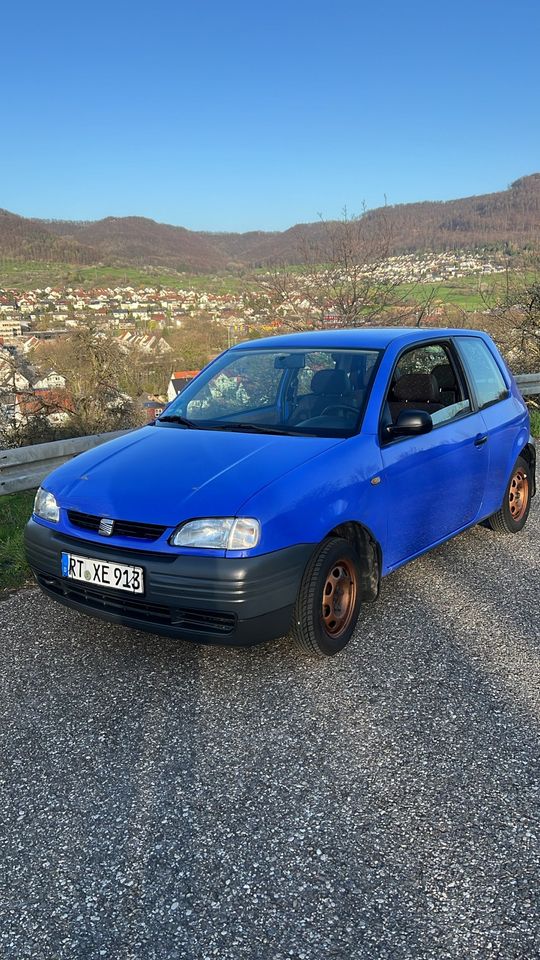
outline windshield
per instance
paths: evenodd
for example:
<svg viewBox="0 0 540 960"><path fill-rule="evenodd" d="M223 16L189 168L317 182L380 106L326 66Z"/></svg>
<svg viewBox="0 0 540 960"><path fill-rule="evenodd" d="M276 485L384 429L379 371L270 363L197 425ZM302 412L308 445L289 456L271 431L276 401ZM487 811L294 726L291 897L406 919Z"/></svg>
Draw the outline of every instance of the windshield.
<svg viewBox="0 0 540 960"><path fill-rule="evenodd" d="M160 421L176 422L183 427L326 436L349 436L358 429L369 394L379 352L372 350L356 350L246 349L237 348L227 352L183 390L166 410Z"/></svg>

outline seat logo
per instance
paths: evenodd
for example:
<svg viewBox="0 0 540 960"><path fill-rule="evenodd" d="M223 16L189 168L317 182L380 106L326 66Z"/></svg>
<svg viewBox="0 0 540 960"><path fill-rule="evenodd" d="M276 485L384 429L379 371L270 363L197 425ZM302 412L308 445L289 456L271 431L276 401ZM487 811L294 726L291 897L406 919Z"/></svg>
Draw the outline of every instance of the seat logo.
<svg viewBox="0 0 540 960"><path fill-rule="evenodd" d="M102 518L99 524L98 533L103 536L111 536L113 532L114 528L114 521L110 519L106 518Z"/></svg>

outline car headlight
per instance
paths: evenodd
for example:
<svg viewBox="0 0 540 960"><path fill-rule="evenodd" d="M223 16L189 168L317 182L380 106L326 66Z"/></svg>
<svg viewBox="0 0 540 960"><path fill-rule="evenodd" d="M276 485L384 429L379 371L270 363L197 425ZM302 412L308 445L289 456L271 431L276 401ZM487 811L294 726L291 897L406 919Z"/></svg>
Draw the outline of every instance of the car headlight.
<svg viewBox="0 0 540 960"><path fill-rule="evenodd" d="M34 514L39 518L53 522L59 522L59 506L53 494L40 487L36 493L33 510Z"/></svg>
<svg viewBox="0 0 540 960"><path fill-rule="evenodd" d="M171 545L186 547L229 550L243 550L253 548L258 544L260 537L260 525L258 521L252 518L206 518L189 521L177 528L170 540Z"/></svg>

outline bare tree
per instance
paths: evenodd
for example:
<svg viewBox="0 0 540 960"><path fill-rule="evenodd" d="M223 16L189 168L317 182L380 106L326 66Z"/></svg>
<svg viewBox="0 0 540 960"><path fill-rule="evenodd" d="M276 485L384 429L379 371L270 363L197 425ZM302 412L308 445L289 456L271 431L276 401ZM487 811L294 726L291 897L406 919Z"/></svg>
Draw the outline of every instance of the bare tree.
<svg viewBox="0 0 540 960"><path fill-rule="evenodd" d="M47 370L53 369L65 378L67 390L71 398L70 424L77 433L93 433L133 426L138 422L138 412L132 398L125 393L121 386L129 380L132 359L121 350L119 345L109 333L102 330L94 320L78 326L69 337L45 343L36 354L36 364Z"/></svg>
<svg viewBox="0 0 540 960"><path fill-rule="evenodd" d="M355 326L377 323L411 323L420 325L428 314L436 294L435 288L421 290L418 284L406 284L389 268L388 259L392 251L392 224L383 207L374 218L365 210L358 216L350 216L346 208L338 221L326 221L320 215L318 231L305 231L299 241L299 265L293 266L283 264L274 267L258 278L260 291L267 298L268 311L281 320L283 326L296 329L334 320L334 325Z"/></svg>
<svg viewBox="0 0 540 960"><path fill-rule="evenodd" d="M503 284L493 285L483 296L485 307L486 326L511 364L514 370L521 372L536 372L540 367L540 255L536 253L525 256L519 267L506 268Z"/></svg>
<svg viewBox="0 0 540 960"><path fill-rule="evenodd" d="M26 364L22 364L6 351L1 354L0 387L0 447L11 447L53 440L65 435L58 423L54 423L50 418L66 409L61 397L49 392L37 392L29 385L27 376L30 372Z"/></svg>
<svg viewBox="0 0 540 960"><path fill-rule="evenodd" d="M210 358L224 349L227 345L227 332L224 327L212 321L210 315L201 312L196 318L186 317L180 330L170 332L167 338L172 348L172 355L169 355L169 370L172 361L175 365L175 369L198 369L207 364Z"/></svg>

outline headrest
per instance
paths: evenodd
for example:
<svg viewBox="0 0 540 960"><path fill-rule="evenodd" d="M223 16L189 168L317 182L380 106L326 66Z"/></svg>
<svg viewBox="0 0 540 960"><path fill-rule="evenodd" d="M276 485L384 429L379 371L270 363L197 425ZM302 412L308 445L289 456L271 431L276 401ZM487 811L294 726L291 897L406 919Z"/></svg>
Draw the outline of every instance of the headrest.
<svg viewBox="0 0 540 960"><path fill-rule="evenodd" d="M339 395L350 392L349 382L345 371L341 370L322 370L316 372L313 376L311 383L311 392L318 395Z"/></svg>
<svg viewBox="0 0 540 960"><path fill-rule="evenodd" d="M432 373L435 377L439 385L440 389L445 390L454 389L456 386L456 379L452 367L448 364L440 364L433 368Z"/></svg>
<svg viewBox="0 0 540 960"><path fill-rule="evenodd" d="M393 392L396 400L421 402L425 403L438 401L440 390L438 382L433 374L415 373L410 374L404 374L394 385Z"/></svg>
<svg viewBox="0 0 540 960"><path fill-rule="evenodd" d="M363 389L365 387L370 375L371 370L367 372L363 370L353 367L350 372L349 376L351 388L355 390Z"/></svg>

